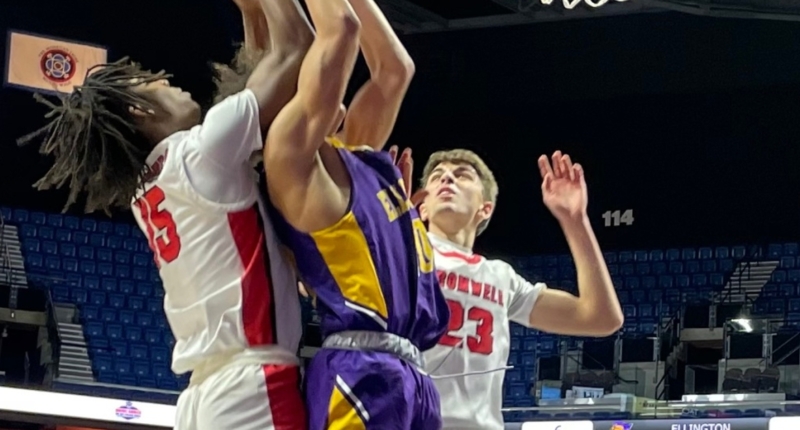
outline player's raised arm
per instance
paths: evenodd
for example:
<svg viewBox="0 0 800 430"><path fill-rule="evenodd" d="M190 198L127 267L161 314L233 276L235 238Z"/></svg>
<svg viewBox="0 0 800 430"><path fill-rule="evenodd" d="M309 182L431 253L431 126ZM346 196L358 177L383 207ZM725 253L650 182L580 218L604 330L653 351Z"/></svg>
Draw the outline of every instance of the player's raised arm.
<svg viewBox="0 0 800 430"><path fill-rule="evenodd" d="M304 57L313 39L313 32L298 0L260 0L261 8L265 16L268 29L269 44L266 55L260 61L247 81L246 87L254 93L258 102L261 127L265 127L272 123L278 113L295 94L298 74Z"/></svg>
<svg viewBox="0 0 800 430"><path fill-rule="evenodd" d="M393 129L402 103L414 73L414 63L374 0L349 0L362 24L360 46L371 74L370 80L359 90L350 105L344 124L343 139L348 145L366 145L378 150L383 148Z"/></svg>
<svg viewBox="0 0 800 430"><path fill-rule="evenodd" d="M359 21L347 0L307 0L306 4L318 33L301 66L296 95L278 115L271 127L264 150L264 158L270 179L292 181L297 178L307 177L314 165L316 153L335 126L336 119L340 120L341 106L349 79L354 68L358 50Z"/></svg>

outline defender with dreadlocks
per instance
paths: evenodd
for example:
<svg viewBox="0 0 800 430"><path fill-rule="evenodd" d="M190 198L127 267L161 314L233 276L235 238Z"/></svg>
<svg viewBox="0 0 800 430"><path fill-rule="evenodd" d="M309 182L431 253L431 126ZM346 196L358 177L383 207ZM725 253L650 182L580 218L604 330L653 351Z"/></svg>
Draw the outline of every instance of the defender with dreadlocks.
<svg viewBox="0 0 800 430"><path fill-rule="evenodd" d="M261 217L256 173L247 160L264 146L261 132L294 94L300 64L314 36L297 0L236 0L244 17L246 35L244 47L231 67L219 68L221 93L246 81L246 88L213 106L200 126L200 109L188 93L170 85L164 72L150 73L125 59L90 70L84 83L58 105L50 104L52 122L23 141L42 135L46 136L40 152L55 157L55 165L36 185L42 189L70 184L69 207L85 192L87 212L132 206L137 222L148 239L165 288L164 310L176 340L171 367L177 375L192 371L190 385L179 397L175 428L219 430L306 429L305 410L299 388L298 349L301 332L299 304L294 274L282 259L267 219Z"/></svg>

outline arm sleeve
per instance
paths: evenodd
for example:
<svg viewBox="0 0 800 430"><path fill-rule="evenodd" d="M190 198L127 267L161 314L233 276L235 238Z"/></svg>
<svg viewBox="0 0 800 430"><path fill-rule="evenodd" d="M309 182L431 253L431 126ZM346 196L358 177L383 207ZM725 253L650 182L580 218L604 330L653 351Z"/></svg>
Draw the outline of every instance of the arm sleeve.
<svg viewBox="0 0 800 430"><path fill-rule="evenodd" d="M261 133L258 103L253 91L246 89L227 98L210 109L200 129L199 138L193 140L197 150L208 160L222 166L240 166L249 159L252 153L261 149L263 145Z"/></svg>
<svg viewBox="0 0 800 430"><path fill-rule="evenodd" d="M521 276L512 268L508 265L508 271L510 275L510 289L513 295L512 301L509 305L508 315L510 320L526 327L530 325L530 316L541 292L546 288L546 284L540 283L532 284Z"/></svg>

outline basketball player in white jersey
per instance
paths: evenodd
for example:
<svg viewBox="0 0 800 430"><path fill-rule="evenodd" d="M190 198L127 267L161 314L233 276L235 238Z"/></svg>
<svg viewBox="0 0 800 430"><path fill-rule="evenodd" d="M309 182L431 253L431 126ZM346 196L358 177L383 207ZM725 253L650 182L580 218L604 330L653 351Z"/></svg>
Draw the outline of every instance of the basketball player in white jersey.
<svg viewBox="0 0 800 430"><path fill-rule="evenodd" d="M509 264L499 260L489 260L471 251L476 237L485 229L495 208L498 188L492 172L476 154L465 149L435 152L424 167L422 183L427 194L420 208L421 216L429 222L429 236L435 250L435 263L440 282L451 311L449 330L434 348L425 353L426 369L434 376L441 398L444 430L502 430L504 426L501 410L503 395L502 389L510 342L509 321L555 334L589 336L607 336L617 331L623 323L623 316L601 251L586 214L587 194L582 166L572 163L569 156L557 151L549 161L545 155L539 159L544 203L558 220L566 237L577 269L579 296L525 281Z"/></svg>
<svg viewBox="0 0 800 430"><path fill-rule="evenodd" d="M46 135L41 152L56 156L55 165L37 185L42 188L70 183L70 205L81 192L86 193L88 211L131 205L137 222L148 239L165 288L164 310L176 340L171 365L177 375L193 371L189 387L179 396L175 430L304 430L307 422L300 391L297 352L301 334L300 312L294 274L282 259L268 219L260 214L257 174L248 162L252 153L262 150L262 130L269 126L279 110L294 96L300 65L314 36L298 0L237 0L244 18L246 34L245 49L266 51L248 78L245 89L213 106L200 125L200 110L189 94L169 85L163 72L152 74L125 59L93 69L82 86L53 108L53 122L32 137Z"/></svg>

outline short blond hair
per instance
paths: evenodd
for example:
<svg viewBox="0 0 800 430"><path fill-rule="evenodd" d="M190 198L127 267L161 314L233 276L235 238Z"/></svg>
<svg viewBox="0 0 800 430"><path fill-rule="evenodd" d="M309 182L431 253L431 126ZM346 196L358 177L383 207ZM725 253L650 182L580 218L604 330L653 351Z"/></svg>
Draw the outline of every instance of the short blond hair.
<svg viewBox="0 0 800 430"><path fill-rule="evenodd" d="M427 184L432 171L441 164L447 162L457 164L467 164L473 167L476 171L482 183L484 199L496 205L498 193L498 185L493 173L482 159L475 152L465 149L451 149L453 150L438 151L432 154L427 161L422 174L421 186L424 188ZM486 229L492 216L480 223L477 228L477 234L479 235Z"/></svg>

